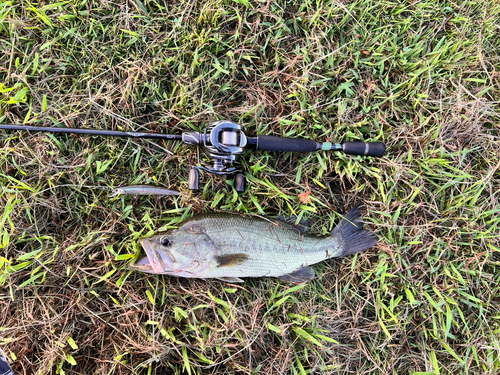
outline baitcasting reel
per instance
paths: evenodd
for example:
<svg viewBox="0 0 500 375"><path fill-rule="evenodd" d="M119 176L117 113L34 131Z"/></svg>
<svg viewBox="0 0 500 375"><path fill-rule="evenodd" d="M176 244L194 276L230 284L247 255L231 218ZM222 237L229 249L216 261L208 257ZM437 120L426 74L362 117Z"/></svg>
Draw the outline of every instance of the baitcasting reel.
<svg viewBox="0 0 500 375"><path fill-rule="evenodd" d="M228 121L218 121L207 127L203 133L191 132L186 132L182 134L182 141L187 144L203 146L205 154L213 161L213 167L205 166L196 166L192 167L189 177L189 190L199 190L199 170L203 170L210 173L218 175L231 175L235 174L235 190L242 193L245 189L245 178L242 171L236 169L233 165L237 158L245 152L248 140L244 133L244 126Z"/></svg>

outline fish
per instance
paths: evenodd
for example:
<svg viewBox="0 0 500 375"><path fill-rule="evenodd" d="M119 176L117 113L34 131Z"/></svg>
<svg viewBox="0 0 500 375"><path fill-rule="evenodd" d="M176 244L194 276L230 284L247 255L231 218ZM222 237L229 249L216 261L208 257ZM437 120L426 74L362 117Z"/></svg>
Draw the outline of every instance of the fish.
<svg viewBox="0 0 500 375"><path fill-rule="evenodd" d="M360 209L356 207L347 213L336 227L326 236L316 236L306 233L305 229L281 219L271 219L227 213L216 213L199 215L185 221L177 228L158 235L139 240L147 256L129 267L147 273L168 275L189 278L213 278L232 283L241 283L245 277L274 277L294 283L305 283L315 278L315 270L310 266L330 258L352 255L375 246L378 242L377 236L371 231L364 229Z"/></svg>
<svg viewBox="0 0 500 375"><path fill-rule="evenodd" d="M116 188L109 194L109 198L124 194L133 195L177 195L181 194L177 191L169 190L163 187L156 186L142 185L132 185Z"/></svg>

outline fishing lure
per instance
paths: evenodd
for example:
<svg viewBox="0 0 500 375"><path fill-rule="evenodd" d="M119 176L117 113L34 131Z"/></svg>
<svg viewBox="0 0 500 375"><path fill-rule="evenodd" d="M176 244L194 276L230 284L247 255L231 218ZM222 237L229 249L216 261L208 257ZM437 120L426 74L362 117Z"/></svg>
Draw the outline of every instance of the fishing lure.
<svg viewBox="0 0 500 375"><path fill-rule="evenodd" d="M156 195L160 196L169 195L177 195L181 194L177 191L171 190L161 187L157 186L141 185L131 185L117 188L112 191L109 197L114 197L120 195Z"/></svg>

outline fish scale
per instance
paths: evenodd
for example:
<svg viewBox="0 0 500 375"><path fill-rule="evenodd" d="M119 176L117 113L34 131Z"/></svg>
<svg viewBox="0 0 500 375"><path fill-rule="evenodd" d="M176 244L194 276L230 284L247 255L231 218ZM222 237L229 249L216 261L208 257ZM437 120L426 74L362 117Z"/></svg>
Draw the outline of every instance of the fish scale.
<svg viewBox="0 0 500 375"><path fill-rule="evenodd" d="M329 258L353 254L376 245L378 239L372 232L363 229L359 208L355 208L349 212L334 230L327 236L320 237L301 233L298 228L284 221L245 216L236 214L212 214L196 216L182 223L180 227L162 234L141 240L142 244L147 256L135 264L131 268L151 273L161 273L176 276L202 278L216 278L234 282L241 282L241 277L260 277L271 276L294 282L303 282L314 278L314 270L309 266Z"/></svg>

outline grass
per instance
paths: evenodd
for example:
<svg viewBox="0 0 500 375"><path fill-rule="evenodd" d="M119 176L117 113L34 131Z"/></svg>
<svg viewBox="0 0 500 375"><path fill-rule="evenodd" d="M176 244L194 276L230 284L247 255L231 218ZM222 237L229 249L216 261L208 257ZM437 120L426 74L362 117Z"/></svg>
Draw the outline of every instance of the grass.
<svg viewBox="0 0 500 375"><path fill-rule="evenodd" d="M127 130L146 130L175 133L191 129L200 130L215 120L228 119L245 125L248 134L267 134L332 141L354 140L383 141L389 146L386 158L371 159L326 153L308 154L248 153L240 163L247 173L248 191L237 196L230 181L202 174L202 191L193 194L187 187L190 166L204 161L202 152L178 143L3 132L0 139L0 349L10 359L17 374L257 374L497 374L500 366L500 228L499 77L500 3L491 1L272 1L227 0L187 1L136 0L119 2L80 0L71 2L3 1L0 5L0 122ZM328 234L344 211L361 204L367 225L380 236L379 246L354 257L328 260L314 267L318 276L313 282L298 286L273 279L249 279L237 287L214 280L191 280L143 274L127 270L127 264L141 255L137 239L166 229L197 213L227 211L278 216L296 215L311 219L315 235ZM131 197L108 198L109 188L137 183L158 184L183 192L175 198ZM309 191L311 203L300 203L299 194Z"/></svg>

